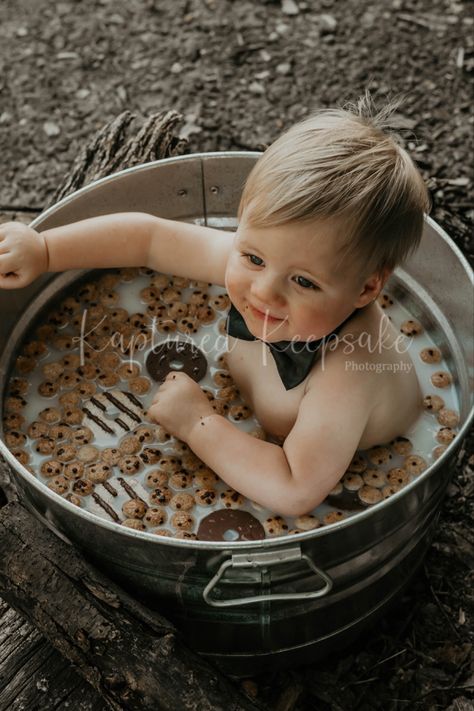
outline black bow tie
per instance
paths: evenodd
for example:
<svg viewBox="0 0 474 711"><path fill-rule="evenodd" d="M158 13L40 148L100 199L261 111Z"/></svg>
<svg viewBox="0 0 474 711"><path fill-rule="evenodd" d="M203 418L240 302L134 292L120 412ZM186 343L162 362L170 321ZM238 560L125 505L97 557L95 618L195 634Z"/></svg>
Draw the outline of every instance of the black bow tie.
<svg viewBox="0 0 474 711"><path fill-rule="evenodd" d="M309 341L282 341L266 344L269 348L276 364L278 372L286 390L292 389L298 385L306 378L319 354L321 345L339 332L342 327L354 314L356 309L330 334L320 339ZM232 304L226 322L226 331L230 336L247 341L260 340L253 336L248 329L242 316Z"/></svg>

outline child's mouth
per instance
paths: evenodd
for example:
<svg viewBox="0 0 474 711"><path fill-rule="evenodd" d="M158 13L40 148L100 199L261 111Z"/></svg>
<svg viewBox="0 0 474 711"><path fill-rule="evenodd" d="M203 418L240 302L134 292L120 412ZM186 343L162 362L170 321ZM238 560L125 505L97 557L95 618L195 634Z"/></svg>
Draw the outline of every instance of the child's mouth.
<svg viewBox="0 0 474 711"><path fill-rule="evenodd" d="M269 315L268 311L266 312L260 311L250 304L249 305L249 309L252 315L259 319L267 322L268 323L277 323L285 320L286 319L279 318Z"/></svg>

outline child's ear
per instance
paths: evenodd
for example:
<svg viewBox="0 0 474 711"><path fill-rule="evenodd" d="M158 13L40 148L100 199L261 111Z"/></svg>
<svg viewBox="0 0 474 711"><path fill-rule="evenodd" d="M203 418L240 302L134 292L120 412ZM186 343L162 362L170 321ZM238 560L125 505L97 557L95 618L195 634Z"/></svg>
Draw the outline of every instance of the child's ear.
<svg viewBox="0 0 474 711"><path fill-rule="evenodd" d="M383 287L393 270L387 267L378 272L373 274L366 280L355 304L356 307L360 308L375 300L378 296Z"/></svg>

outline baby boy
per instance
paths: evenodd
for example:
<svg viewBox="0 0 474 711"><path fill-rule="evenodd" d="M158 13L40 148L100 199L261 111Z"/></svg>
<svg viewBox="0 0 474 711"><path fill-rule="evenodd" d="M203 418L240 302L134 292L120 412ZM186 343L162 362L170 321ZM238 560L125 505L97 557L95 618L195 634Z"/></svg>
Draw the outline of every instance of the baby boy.
<svg viewBox="0 0 474 711"><path fill-rule="evenodd" d="M288 130L259 158L246 183L240 204L238 229L233 233L138 213L120 213L94 218L39 233L16 222L0 226L0 289L24 287L42 273L77 268L147 266L160 272L225 286L232 304L227 323L229 338L228 368L239 390L270 438L266 441L251 436L214 411L198 384L185 374L171 371L155 395L148 415L185 443L232 488L267 508L284 515L301 515L318 505L344 474L356 450L387 442L407 430L421 411L421 394L406 346L376 300L390 273L418 246L429 201L422 178L407 153L383 127L381 116L364 117L358 110L325 110L317 113Z"/></svg>

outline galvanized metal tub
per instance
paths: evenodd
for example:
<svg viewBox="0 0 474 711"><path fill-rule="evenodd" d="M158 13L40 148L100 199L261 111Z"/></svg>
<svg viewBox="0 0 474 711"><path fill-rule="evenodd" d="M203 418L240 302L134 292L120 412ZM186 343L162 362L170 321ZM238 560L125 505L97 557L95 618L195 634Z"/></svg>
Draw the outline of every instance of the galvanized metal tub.
<svg viewBox="0 0 474 711"><path fill-rule="evenodd" d="M22 467L0 440L0 451L11 466L17 488L28 507L59 535L83 550L100 568L175 621L191 645L236 676L310 661L342 646L379 617L406 584L422 560L431 540L457 451L474 415L472 404L473 345L471 332L473 275L471 269L456 246L435 222L427 218L421 246L405 270L398 269L390 284L415 317L421 318L435 341L448 353L448 362L458 388L461 416L461 431L443 455L412 483L384 502L333 525L297 535L252 542L203 542L163 538L114 525L72 505L45 486ZM242 152L198 154L141 165L98 181L69 196L37 218L31 225L44 229L91 216L126 210L144 211L169 218L200 221L211 226L233 226L241 187L258 154ZM84 273L70 272L59 275L46 275L22 291L0 291L0 381L5 386L15 350L32 319L47 302Z"/></svg>

